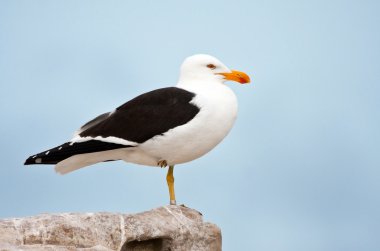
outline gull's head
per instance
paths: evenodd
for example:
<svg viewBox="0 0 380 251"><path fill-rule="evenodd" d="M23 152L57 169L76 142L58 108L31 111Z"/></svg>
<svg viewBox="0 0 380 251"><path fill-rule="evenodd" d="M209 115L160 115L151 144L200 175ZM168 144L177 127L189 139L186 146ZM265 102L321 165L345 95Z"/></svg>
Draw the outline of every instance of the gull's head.
<svg viewBox="0 0 380 251"><path fill-rule="evenodd" d="M204 82L208 81L224 83L226 81L233 81L237 82L241 84L246 84L250 82L249 76L243 72L231 70L220 61L214 57L209 55L203 54L196 54L185 59L181 67L180 74L179 83L193 82L194 81Z"/></svg>

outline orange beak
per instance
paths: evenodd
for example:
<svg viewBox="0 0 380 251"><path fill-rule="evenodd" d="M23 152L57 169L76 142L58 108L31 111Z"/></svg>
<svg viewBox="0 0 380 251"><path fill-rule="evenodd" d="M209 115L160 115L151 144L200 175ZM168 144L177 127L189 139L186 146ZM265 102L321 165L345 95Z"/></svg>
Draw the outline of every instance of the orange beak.
<svg viewBox="0 0 380 251"><path fill-rule="evenodd" d="M234 70L233 70L229 73L216 73L224 76L226 80L228 80L238 82L241 84L245 84L250 83L250 78L246 73Z"/></svg>

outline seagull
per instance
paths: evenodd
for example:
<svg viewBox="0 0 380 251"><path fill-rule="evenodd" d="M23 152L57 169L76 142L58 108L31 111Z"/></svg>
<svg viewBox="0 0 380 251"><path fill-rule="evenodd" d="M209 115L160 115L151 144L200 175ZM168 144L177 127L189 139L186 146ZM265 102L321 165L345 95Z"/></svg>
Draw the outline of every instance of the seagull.
<svg viewBox="0 0 380 251"><path fill-rule="evenodd" d="M237 99L234 93L224 82L233 81L243 84L250 83L250 78L246 73L230 69L212 55L198 54L186 58L181 65L179 79L176 86L157 89L138 96L118 107L114 111L102 114L88 122L78 129L70 141L48 150L31 156L25 161L25 165L40 164L53 164L57 173L65 174L87 166L101 162L121 160L126 162L149 166L169 167L166 178L169 190L170 204L175 205L176 201L174 187L174 166L194 160L204 155L214 148L229 133L236 119L238 107Z"/></svg>

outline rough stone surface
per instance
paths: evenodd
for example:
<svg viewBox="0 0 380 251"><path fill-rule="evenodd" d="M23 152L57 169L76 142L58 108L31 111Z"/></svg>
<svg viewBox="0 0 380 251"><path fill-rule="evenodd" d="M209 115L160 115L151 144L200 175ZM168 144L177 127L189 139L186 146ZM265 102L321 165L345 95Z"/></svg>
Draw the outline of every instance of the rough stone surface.
<svg viewBox="0 0 380 251"><path fill-rule="evenodd" d="M221 231L217 226L211 223L203 222L202 215L195 210L181 206L165 206L145 212L134 214L100 213L78 213L44 214L32 217L18 218L0 220L0 250L95 250L120 250L125 251L129 250L160 251L193 250L199 251L208 250L221 250Z"/></svg>

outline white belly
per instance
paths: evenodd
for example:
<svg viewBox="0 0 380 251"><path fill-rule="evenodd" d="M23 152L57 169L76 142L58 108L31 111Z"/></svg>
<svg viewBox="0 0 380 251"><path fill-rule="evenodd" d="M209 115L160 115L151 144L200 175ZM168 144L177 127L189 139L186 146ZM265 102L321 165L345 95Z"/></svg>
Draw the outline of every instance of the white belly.
<svg viewBox="0 0 380 251"><path fill-rule="evenodd" d="M174 128L170 130L163 135L157 136L129 150L124 159L125 161L139 164L156 166L159 160L166 160L168 164L173 165L191 161L204 155L216 146L228 133L232 127L236 118L237 112L237 101L233 92L226 86L219 84L216 86L211 86L212 88L201 86L189 88L183 88L198 94L191 102L201 108L196 117L186 124Z"/></svg>

